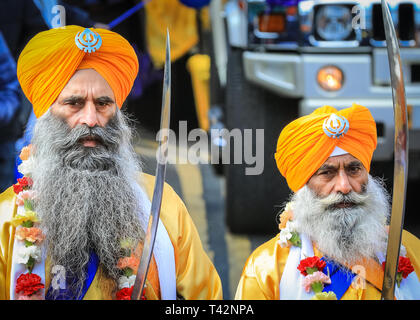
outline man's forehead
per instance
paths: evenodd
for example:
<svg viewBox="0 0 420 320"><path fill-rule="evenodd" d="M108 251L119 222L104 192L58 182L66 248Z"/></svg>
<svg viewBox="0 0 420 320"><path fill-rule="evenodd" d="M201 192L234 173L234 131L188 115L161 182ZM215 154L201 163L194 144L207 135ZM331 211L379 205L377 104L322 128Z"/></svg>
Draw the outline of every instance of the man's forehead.
<svg viewBox="0 0 420 320"><path fill-rule="evenodd" d="M321 167L326 166L334 166L345 165L356 162L361 164L361 161L352 155L348 153L347 154L336 156L330 157L325 161Z"/></svg>
<svg viewBox="0 0 420 320"><path fill-rule="evenodd" d="M85 97L92 93L95 97L104 96L108 96L114 100L115 99L113 91L106 80L94 69L83 69L75 72L75 73L68 82L60 94L60 97L76 96Z"/></svg>

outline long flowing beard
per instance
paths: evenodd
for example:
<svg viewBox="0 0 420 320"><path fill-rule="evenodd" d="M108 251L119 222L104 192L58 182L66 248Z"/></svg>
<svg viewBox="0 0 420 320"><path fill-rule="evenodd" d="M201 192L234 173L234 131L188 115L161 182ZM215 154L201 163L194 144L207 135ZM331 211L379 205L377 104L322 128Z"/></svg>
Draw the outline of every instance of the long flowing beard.
<svg viewBox="0 0 420 320"><path fill-rule="evenodd" d="M380 181L369 176L368 182L361 194L353 192L347 195L339 194L332 194L324 198L317 197L306 185L291 198L294 203L294 219L298 231L307 234L317 245L320 250L328 257L342 264L351 265L364 258L375 258L377 252L383 252L386 246L387 234L385 227L389 214L389 195ZM353 206L346 208L338 208L335 204L344 203L353 203Z"/></svg>
<svg viewBox="0 0 420 320"><path fill-rule="evenodd" d="M80 126L70 129L64 121L48 113L38 120L34 133L33 144L35 150L34 187L37 194L35 208L42 221L41 226L45 231L48 256L51 262L51 266L60 265L65 268L66 274L76 279L69 289L78 295L86 278L86 267L92 250L98 255L103 276L117 281L121 271L117 267L118 259L122 257L121 241L130 240L136 243L144 238L144 233L138 216L140 203L134 190L135 178L141 169L131 145L131 130L122 114L118 110L116 115L104 128ZM99 142L95 148L87 148L80 144L80 139L89 135L94 136Z"/></svg>

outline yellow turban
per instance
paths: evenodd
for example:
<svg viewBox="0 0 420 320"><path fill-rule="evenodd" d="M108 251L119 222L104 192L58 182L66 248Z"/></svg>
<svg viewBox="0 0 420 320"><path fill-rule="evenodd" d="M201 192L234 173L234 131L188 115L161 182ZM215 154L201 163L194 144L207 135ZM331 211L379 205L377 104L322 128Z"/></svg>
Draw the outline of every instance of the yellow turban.
<svg viewBox="0 0 420 320"><path fill-rule="evenodd" d="M338 111L334 107L326 106L317 109L309 115L301 117L287 125L282 131L278 140L275 157L278 168L287 181L291 190L295 192L304 186L311 177L331 155L334 149L338 147L346 151L362 162L368 172L370 168L370 164L377 142L376 124L368 109L354 103L352 107Z"/></svg>
<svg viewBox="0 0 420 320"><path fill-rule="evenodd" d="M28 99L32 103L35 115L41 117L55 101L69 80L77 70L91 68L97 71L108 82L114 93L117 104L120 108L130 92L138 72L138 60L133 48L122 36L109 30L92 28L88 29L78 26L68 26L61 28L52 29L39 33L30 40L19 57L17 67L17 76L23 91ZM79 46L75 45L78 40Z"/></svg>

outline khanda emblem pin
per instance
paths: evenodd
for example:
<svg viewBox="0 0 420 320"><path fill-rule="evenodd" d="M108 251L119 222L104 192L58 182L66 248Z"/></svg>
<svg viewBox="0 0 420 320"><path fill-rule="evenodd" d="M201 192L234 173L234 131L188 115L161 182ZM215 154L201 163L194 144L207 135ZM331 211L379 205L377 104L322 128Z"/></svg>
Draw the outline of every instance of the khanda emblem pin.
<svg viewBox="0 0 420 320"><path fill-rule="evenodd" d="M102 40L99 34L90 30L90 29L86 28L83 32L78 32L76 36L75 37L75 42L78 48L88 53L94 52L100 48L102 44Z"/></svg>
<svg viewBox="0 0 420 320"><path fill-rule="evenodd" d="M345 134L346 134L349 129L349 123L347 119L345 117L336 115L337 114L331 114L331 116L324 121L323 126L324 133L329 137L332 138L339 138Z"/></svg>

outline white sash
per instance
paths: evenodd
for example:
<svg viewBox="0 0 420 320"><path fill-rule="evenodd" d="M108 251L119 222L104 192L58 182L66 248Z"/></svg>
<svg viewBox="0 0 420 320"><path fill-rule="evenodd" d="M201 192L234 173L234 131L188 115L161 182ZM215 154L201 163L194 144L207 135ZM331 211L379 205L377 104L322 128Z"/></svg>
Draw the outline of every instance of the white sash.
<svg viewBox="0 0 420 320"><path fill-rule="evenodd" d="M302 247L292 246L289 253L288 257L280 282L280 300L309 300L314 296L313 292L306 293L302 284L304 277L297 268L301 260L310 257L314 256L312 241L304 234L300 234L300 236ZM411 272L406 279L401 280L400 288L395 287L395 297L399 300L420 300L420 283L415 272ZM381 265L385 260L383 254L379 253L377 255Z"/></svg>
<svg viewBox="0 0 420 320"><path fill-rule="evenodd" d="M176 300L176 277L175 264L174 249L164 224L159 220L158 227L153 252L157 266L162 300ZM148 220L151 212L151 203L147 195L139 185L135 183L135 188L139 194L139 199L142 206L141 211L145 214L140 214L140 219L143 229L147 229Z"/></svg>
<svg viewBox="0 0 420 320"><path fill-rule="evenodd" d="M153 253L157 266L162 300L176 300L176 281L175 264L174 249L164 224L159 220L155 244ZM27 273L27 269L25 265L18 263L17 256L20 248L25 246L23 241L18 240L15 235L13 250L11 271L10 300L18 299L15 293L15 289L18 277L23 273ZM135 182L134 187L139 196L140 208L139 216L143 229L146 230L151 207L151 203L145 191ZM45 262L46 258L44 246L41 246L43 252L41 261L36 263L32 272L41 277L41 283L45 284ZM18 206L18 214L25 210L23 206Z"/></svg>
<svg viewBox="0 0 420 320"><path fill-rule="evenodd" d="M303 287L303 283L304 277L297 268L301 260L310 257L314 256L313 246L311 240L305 234L300 234L301 244L301 248L296 246L291 246L286 264L281 278L280 285L280 300L309 300L313 297L313 293L307 293Z"/></svg>

